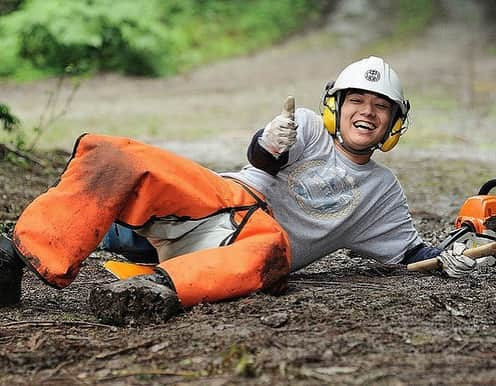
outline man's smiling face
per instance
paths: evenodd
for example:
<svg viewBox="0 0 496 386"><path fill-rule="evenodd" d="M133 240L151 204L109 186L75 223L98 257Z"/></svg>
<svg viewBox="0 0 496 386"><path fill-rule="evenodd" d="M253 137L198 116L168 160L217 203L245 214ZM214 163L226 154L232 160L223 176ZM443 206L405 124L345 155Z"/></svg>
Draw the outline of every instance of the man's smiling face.
<svg viewBox="0 0 496 386"><path fill-rule="evenodd" d="M359 90L351 90L346 95L341 108L340 123L341 134L345 143L352 148L356 150L363 150L373 146L380 142L384 137L390 123L392 112L392 103L386 98L376 94Z"/></svg>

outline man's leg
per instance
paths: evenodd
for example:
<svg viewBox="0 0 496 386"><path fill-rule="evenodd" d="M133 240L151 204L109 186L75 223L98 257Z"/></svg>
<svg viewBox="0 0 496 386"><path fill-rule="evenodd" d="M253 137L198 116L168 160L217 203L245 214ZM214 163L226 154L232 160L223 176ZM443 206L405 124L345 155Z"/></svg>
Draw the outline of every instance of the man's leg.
<svg viewBox="0 0 496 386"><path fill-rule="evenodd" d="M28 266L47 283L60 289L70 283L78 273L81 263L97 246L115 220L136 228L141 227L154 218L173 216L179 218L199 219L230 208L257 204L257 200L236 183L225 179L191 161L156 148L129 139L103 136L87 135L80 138L69 163L58 184L32 202L21 215L14 230L14 243L16 251ZM178 280L179 291L183 292L183 282L188 281L186 277ZM224 264L222 259L213 263L213 271ZM181 268L173 266L174 276L180 277ZM247 291L232 291L232 296L239 296ZM209 294L205 297L213 301L220 297ZM185 306L198 301L185 298ZM246 230L238 237L239 241L247 237ZM256 243L250 247L256 253L258 247ZM250 285L249 291L256 290L256 286ZM182 265L184 271L189 269L187 265ZM195 264L193 259L186 264ZM237 212L238 219L242 214ZM247 253L246 258L253 256Z"/></svg>
<svg viewBox="0 0 496 386"><path fill-rule="evenodd" d="M165 311L171 308L170 298L167 294L167 289L173 288L179 300L176 306L188 307L204 302L211 302L244 296L259 290L265 290L271 293L275 293L285 287L290 267L290 253L287 235L277 222L266 213L258 209L253 214L242 229L234 243L226 246L198 251L175 257L159 264L156 269L157 273L152 275L144 275L98 287L90 293L90 303L95 314L102 321L115 324L124 324L130 321L140 321L144 315L150 320L158 320L171 316ZM239 213L238 221L242 221L243 216L247 213ZM157 296L156 291L166 291L164 295Z"/></svg>
<svg viewBox="0 0 496 386"><path fill-rule="evenodd" d="M33 269L47 284L60 288L67 286L77 275L81 263L98 245L115 219L132 227L140 227L154 218L170 216L197 218L205 217L225 207L235 205L236 193L232 192L232 184L214 173L191 161L160 149L125 138L85 135L79 139L72 157L58 184L34 200L21 215L15 226L13 240L16 250L29 267Z"/></svg>
<svg viewBox="0 0 496 386"><path fill-rule="evenodd" d="M281 284L281 280L287 280L290 267L290 252L289 243L286 233L281 227L271 216L259 209L255 212L244 226L235 242L223 247L208 249L180 256L160 263L157 267L166 271L173 281L182 305L188 307L203 302L211 302L244 296L259 290L265 290L270 291Z"/></svg>
<svg viewBox="0 0 496 386"><path fill-rule="evenodd" d="M3 235L0 235L0 306L3 306L15 304L19 302L21 294L21 282L24 264L22 262L16 254L10 239Z"/></svg>

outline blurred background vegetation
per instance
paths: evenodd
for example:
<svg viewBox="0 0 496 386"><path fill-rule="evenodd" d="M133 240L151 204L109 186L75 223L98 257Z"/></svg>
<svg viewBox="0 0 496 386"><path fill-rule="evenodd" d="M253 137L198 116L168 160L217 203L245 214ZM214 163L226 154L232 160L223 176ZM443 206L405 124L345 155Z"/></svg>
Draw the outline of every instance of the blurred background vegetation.
<svg viewBox="0 0 496 386"><path fill-rule="evenodd" d="M333 66L339 67L344 50L337 43L335 31L329 33L330 20L339 4L347 3L352 30L344 29L344 40L356 33L371 35L365 44L356 50L353 56L374 54L391 57L418 43L418 39L434 24L443 22L443 7L463 10L466 4L476 4L491 23L496 17L496 0L228 0L0 0L0 143L7 143L15 148L29 152L39 144L46 149L58 144L65 147L83 130L96 130L118 135L135 135L138 127L142 138L166 137L172 140L195 139L215 133L256 128L258 116L270 117L276 99L268 76L276 79L279 88L274 93L300 91L298 102L313 108L309 101L319 100L315 92L325 80L322 75L335 72L307 56L322 57L321 62L333 59ZM164 93L172 84L159 83L164 79L181 73L185 77L199 67L224 59L255 54L268 48L280 60L292 60L292 67L307 78L288 82L276 64L251 83L216 78L217 102L200 95L203 90L186 82L180 85L181 90ZM433 110L424 120L418 119L416 131L408 135L406 141L434 141L433 128L448 127L444 120L463 98L472 102L464 104L463 117L469 116L465 110L477 108L476 96L492 92L485 79L477 80L472 73L472 79L460 79L475 90L459 97L459 84L447 93L427 78L406 86L417 110ZM115 81L122 83L122 79L135 79L120 92L117 82L96 99L91 85L105 78L106 74L116 75ZM475 32L467 41L467 36L449 36L468 47L467 55L457 63L471 69L474 65L469 53L481 49ZM308 69L298 68L297 58L302 52L298 45L305 45ZM228 87L251 87L253 94L249 102L245 91L229 94ZM374 12L380 15L370 31L366 16ZM436 130L440 144L452 137L452 133ZM292 39L313 30L321 31L308 38ZM373 38L373 29L384 29L379 38ZM241 72L234 76L255 76L253 71ZM150 92L141 91L141 86L150 88L152 80L155 84ZM288 39L294 42L290 47L279 48ZM185 102L195 107L196 114L191 114ZM416 67L418 58L411 58L411 69ZM362 9L355 17L353 9L358 4ZM496 43L486 48L496 54ZM492 116L494 109L486 109L485 116ZM151 82L136 84L137 77ZM478 22L466 14L467 23ZM236 127L231 111L236 111ZM63 117L71 109L72 117ZM458 117L453 115L450 120L458 122ZM71 106L74 98L80 104ZM188 93L188 99L178 99ZM325 50L328 56L320 55ZM485 91L477 94L478 88Z"/></svg>
<svg viewBox="0 0 496 386"><path fill-rule="evenodd" d="M2 59L0 63L0 76L21 80L29 80L66 73L77 74L92 74L104 71L120 72L127 75L154 76L172 75L211 61L230 56L242 54L267 46L318 19L331 3L324 0L232 0L228 1L208 0L149 0L145 1L127 0L79 0L75 1L57 0L1 0L0 7L1 22L0 27Z"/></svg>
<svg viewBox="0 0 496 386"><path fill-rule="evenodd" d="M78 85L77 77L86 77L105 72L112 72L135 76L160 77L183 73L202 64L228 57L245 54L270 45L320 19L328 12L331 2L324 0L229 0L149 0L145 1L125 0L114 1L110 0L0 0L0 78L22 82L32 81L50 77L72 77ZM9 108L6 101L0 100L0 130L6 138L18 148L32 150L43 129L38 125L20 134L16 129L20 128L20 120ZM29 146L26 137L31 137Z"/></svg>
<svg viewBox="0 0 496 386"><path fill-rule="evenodd" d="M52 77L69 77L76 80L74 89L82 77L111 72L134 76L160 77L183 73L204 64L226 58L245 54L268 47L309 26L317 27L325 21L335 2L331 0L229 0L149 0L145 1L125 0L114 1L110 0L0 0L0 53L0 77L9 81L26 82ZM407 0L399 0L397 32L402 36L423 27L432 17L432 0L418 0L413 3ZM20 119L11 112L6 101L0 100L0 120L11 141L18 147L26 147L26 133L21 136L14 132L20 125ZM28 130L32 149L42 130L39 124Z"/></svg>

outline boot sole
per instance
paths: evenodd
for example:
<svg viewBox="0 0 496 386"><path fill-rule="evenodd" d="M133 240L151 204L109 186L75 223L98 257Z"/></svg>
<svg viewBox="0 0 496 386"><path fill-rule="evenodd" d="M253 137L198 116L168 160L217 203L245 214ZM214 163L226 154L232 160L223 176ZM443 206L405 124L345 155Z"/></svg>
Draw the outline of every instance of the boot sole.
<svg viewBox="0 0 496 386"><path fill-rule="evenodd" d="M114 325L134 325L162 323L178 312L179 308L179 302L174 291L168 288L137 276L127 280L119 281L95 287L90 293L89 300L89 304L91 309L94 314L101 322Z"/></svg>

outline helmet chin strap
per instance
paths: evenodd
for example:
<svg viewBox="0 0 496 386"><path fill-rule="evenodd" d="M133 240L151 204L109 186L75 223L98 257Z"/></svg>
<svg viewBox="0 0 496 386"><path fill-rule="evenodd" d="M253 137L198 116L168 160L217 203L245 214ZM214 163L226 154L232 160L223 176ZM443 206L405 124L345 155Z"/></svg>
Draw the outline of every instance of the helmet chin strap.
<svg viewBox="0 0 496 386"><path fill-rule="evenodd" d="M359 150L353 148L347 144L345 142L341 135L340 131L338 128L336 131L336 138L339 144L347 151L353 154L358 155L367 155L372 154L375 150L379 148L379 144L377 144L371 147L365 149Z"/></svg>
<svg viewBox="0 0 496 386"><path fill-rule="evenodd" d="M346 144L340 132L339 122L337 122L335 135L338 142L345 150L355 155L367 155L372 154L375 150L379 149L390 134L394 123L395 119L391 119L388 129L384 135L384 137L381 141L374 145L368 148L360 150L355 149L350 146ZM392 117L396 116L399 110L399 105L395 104L392 111Z"/></svg>

